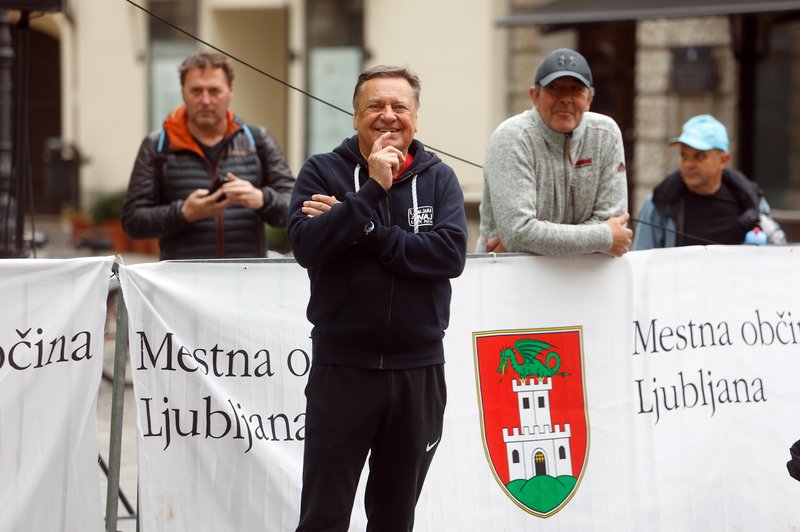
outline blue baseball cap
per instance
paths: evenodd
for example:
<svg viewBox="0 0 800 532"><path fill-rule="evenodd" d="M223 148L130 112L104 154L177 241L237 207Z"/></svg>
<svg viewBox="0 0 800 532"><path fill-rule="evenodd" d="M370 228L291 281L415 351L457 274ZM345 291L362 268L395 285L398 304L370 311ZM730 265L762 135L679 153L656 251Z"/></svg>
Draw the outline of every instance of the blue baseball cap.
<svg viewBox="0 0 800 532"><path fill-rule="evenodd" d="M569 76L574 77L590 88L593 86L592 73L587 61L581 54L573 50L566 48L561 48L550 53L537 68L534 83L546 86L560 77Z"/></svg>
<svg viewBox="0 0 800 532"><path fill-rule="evenodd" d="M726 128L723 124L711 115L705 114L690 118L684 125L680 136L670 140L669 144L681 143L700 151L705 151L716 149L727 152L729 147L729 140Z"/></svg>

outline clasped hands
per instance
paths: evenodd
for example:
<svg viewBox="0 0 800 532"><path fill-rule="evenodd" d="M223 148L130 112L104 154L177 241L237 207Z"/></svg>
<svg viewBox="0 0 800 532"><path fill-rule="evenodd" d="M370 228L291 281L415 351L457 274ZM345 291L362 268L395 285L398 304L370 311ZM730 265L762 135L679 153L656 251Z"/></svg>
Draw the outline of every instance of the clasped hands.
<svg viewBox="0 0 800 532"><path fill-rule="evenodd" d="M632 244L633 231L626 226L630 215L627 213L621 215L610 218L603 223L608 225L612 233L612 246L606 253L616 257L620 257L624 254L629 251ZM502 253L508 251L502 242L500 236L487 239L485 248L487 253Z"/></svg>

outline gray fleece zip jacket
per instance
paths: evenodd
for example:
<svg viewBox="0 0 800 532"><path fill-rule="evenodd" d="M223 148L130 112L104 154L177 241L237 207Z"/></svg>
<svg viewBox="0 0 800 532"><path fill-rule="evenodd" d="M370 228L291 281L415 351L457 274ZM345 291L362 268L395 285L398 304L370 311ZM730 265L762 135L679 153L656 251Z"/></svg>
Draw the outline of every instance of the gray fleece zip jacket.
<svg viewBox="0 0 800 532"><path fill-rule="evenodd" d="M504 121L490 137L484 168L484 184L480 215L480 233L475 252L484 253L486 239L500 236L507 251L562 256L609 251L612 245L611 229L603 221L627 212L627 183L623 143L619 127L610 117L586 111L577 128L570 134L556 133L545 124L536 109L532 108Z"/></svg>

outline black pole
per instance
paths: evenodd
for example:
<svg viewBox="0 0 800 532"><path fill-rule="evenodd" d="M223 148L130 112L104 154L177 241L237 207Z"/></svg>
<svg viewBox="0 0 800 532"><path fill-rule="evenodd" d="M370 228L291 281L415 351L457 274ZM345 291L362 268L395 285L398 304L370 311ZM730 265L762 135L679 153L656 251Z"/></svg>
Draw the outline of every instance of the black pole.
<svg viewBox="0 0 800 532"><path fill-rule="evenodd" d="M24 231L25 197L28 192L30 177L30 160L28 102L29 44L30 12L24 9L20 11L20 18L17 25L18 51L17 103L16 154L15 164L16 176L16 199L17 205L16 214L15 257L21 257L28 256L25 248Z"/></svg>
<svg viewBox="0 0 800 532"><path fill-rule="evenodd" d="M119 492L119 498L125 507L128 512L129 516L135 516L136 514L134 509L120 487ZM109 477L109 469L107 465L100 454L98 452L98 463L101 469L106 476L107 480Z"/></svg>
<svg viewBox="0 0 800 532"><path fill-rule="evenodd" d="M757 49L759 36L755 17L751 15L742 15L740 21L739 93L738 108L739 121L738 128L739 136L737 166L746 176L754 176L754 151L755 141L754 136L756 119L755 115L757 60Z"/></svg>
<svg viewBox="0 0 800 532"><path fill-rule="evenodd" d="M6 258L15 256L12 249L14 228L15 210L15 203L12 193L12 158L13 148L12 128L13 122L13 102L11 69L14 57L14 51L12 45L9 16L5 10L0 10L0 258Z"/></svg>

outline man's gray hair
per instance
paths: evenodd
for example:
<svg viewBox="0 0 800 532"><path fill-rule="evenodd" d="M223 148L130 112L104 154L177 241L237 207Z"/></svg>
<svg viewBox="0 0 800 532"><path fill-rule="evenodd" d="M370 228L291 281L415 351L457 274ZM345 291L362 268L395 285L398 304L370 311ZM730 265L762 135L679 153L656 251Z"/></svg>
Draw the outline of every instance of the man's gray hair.
<svg viewBox="0 0 800 532"><path fill-rule="evenodd" d="M359 75L358 80L353 93L353 107L355 108L358 94L361 87L366 81L376 78L404 78L410 85L412 89L417 107L420 105L419 99L421 88L421 83L418 76L409 68L389 65L377 65L364 71Z"/></svg>
<svg viewBox="0 0 800 532"><path fill-rule="evenodd" d="M179 68L181 86L183 87L187 73L192 69L197 68L201 69L210 68L221 68L225 74L229 85L233 85L234 73L232 65L227 56L217 52L198 52L187 57L182 63Z"/></svg>

